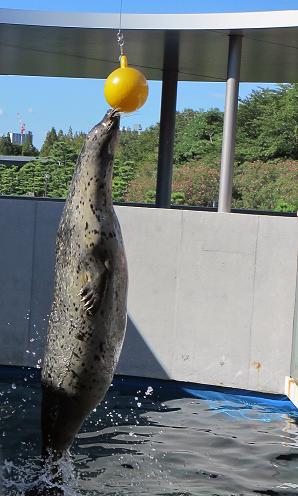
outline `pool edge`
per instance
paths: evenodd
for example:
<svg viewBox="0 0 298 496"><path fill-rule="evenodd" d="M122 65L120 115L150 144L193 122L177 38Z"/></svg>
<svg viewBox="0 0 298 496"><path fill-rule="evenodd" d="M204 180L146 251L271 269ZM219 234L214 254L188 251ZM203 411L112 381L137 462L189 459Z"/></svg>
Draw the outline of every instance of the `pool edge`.
<svg viewBox="0 0 298 496"><path fill-rule="evenodd" d="M291 376L286 376L285 379L285 394L295 406L297 409L298 407L298 385L294 378L290 377Z"/></svg>
<svg viewBox="0 0 298 496"><path fill-rule="evenodd" d="M186 394L188 397L208 399L218 399L218 395L224 394L231 397L236 396L246 402L252 401L258 404L269 404L282 407L286 406L286 402L289 401L294 409L298 410L298 386L293 378L287 376L285 379L285 389L284 393L272 393L221 386L198 383L142 377L122 375L123 374L115 374L112 384L124 386L129 384L129 387L142 388L146 389L148 385L153 386L155 392L162 391L170 392L174 394L181 393ZM22 366L6 365L0 365L0 378L8 381L21 380L26 376L31 384L39 384L41 380L41 368L35 368Z"/></svg>

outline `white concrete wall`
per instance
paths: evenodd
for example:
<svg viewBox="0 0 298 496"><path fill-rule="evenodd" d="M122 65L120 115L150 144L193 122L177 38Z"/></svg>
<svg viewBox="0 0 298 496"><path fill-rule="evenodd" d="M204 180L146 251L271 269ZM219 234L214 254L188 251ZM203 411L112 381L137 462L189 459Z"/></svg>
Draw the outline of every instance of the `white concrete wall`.
<svg viewBox="0 0 298 496"><path fill-rule="evenodd" d="M297 263L298 234L297 219L291 218L174 210L166 210L131 207L116 207L122 228L128 258L130 279L128 308L129 318L127 337L117 372L124 374L173 379L283 393L285 376L290 374ZM63 204L58 202L27 200L1 200L0 201L0 286L0 364L35 365L41 356L52 291L55 234ZM26 321L26 312L30 308L30 319Z"/></svg>
<svg viewBox="0 0 298 496"><path fill-rule="evenodd" d="M298 272L297 270L296 291L296 296L294 316L293 327L293 340L292 351L291 372L291 377L296 381L295 390L295 398L297 407L298 409Z"/></svg>

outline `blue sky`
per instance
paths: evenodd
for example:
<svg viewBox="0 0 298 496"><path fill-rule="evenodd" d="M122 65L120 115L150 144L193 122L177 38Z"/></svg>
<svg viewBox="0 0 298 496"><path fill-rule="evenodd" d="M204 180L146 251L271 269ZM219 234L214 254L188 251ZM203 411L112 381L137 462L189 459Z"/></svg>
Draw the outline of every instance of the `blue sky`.
<svg viewBox="0 0 298 496"><path fill-rule="evenodd" d="M26 124L26 130L32 130L34 137L34 143L37 147L41 146L46 133L52 126L65 131L71 126L74 131L86 131L98 121L107 108L103 95L103 81L92 79L73 79L30 77L1 76L0 83L0 135L5 134L9 131L17 131L19 127L17 112ZM298 9L298 0L285 0L281 1L265 0L252 1L240 0L203 0L138 0L123 0L123 12L225 12L238 11ZM0 0L0 8L17 8L41 10L62 11L119 12L120 6L120 0L113 1L99 0L74 0L70 1L60 0L12 0L6 1ZM191 108L195 109L215 107L224 108L225 83L179 83L178 90L177 109ZM159 121L161 86L160 82L149 82L149 99L142 109L122 119L122 124L131 127L135 124L141 124L143 128ZM255 86L274 86L272 85L254 85L243 82L240 86L240 97L247 96Z"/></svg>
<svg viewBox="0 0 298 496"><path fill-rule="evenodd" d="M122 0L122 4L123 12L165 13L178 12L190 13L195 12L222 12L245 11L280 10L289 10L298 8L298 0L137 0ZM28 0L0 0L0 8L12 8L42 10L56 11L109 12L119 12L121 0Z"/></svg>

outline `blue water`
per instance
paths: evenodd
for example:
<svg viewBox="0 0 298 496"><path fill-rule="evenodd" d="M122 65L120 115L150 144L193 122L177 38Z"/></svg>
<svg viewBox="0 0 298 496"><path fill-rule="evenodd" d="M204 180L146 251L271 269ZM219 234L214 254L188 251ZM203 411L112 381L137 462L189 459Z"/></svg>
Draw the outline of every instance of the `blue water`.
<svg viewBox="0 0 298 496"><path fill-rule="evenodd" d="M291 403L283 397L270 397L209 388L143 379L116 378L105 399L86 421L71 450L71 456L61 462L61 469L64 475L63 487L66 496L128 495L223 496L251 496L256 495L285 496L298 494L298 412ZM39 455L40 445L39 417L40 399L40 385L37 373L32 371L18 372L12 369L5 372L0 380L1 415L0 460L3 470L2 495L21 496L36 477L50 485L51 478L47 468L42 466Z"/></svg>

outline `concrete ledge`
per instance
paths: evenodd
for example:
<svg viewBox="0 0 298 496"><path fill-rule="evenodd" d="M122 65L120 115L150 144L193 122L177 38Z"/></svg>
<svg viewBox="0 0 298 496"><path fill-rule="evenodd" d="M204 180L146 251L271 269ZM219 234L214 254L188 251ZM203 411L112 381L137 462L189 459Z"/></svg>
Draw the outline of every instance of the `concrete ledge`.
<svg viewBox="0 0 298 496"><path fill-rule="evenodd" d="M287 397L291 400L294 405L298 408L298 386L296 382L292 377L286 376L285 381L285 393Z"/></svg>

